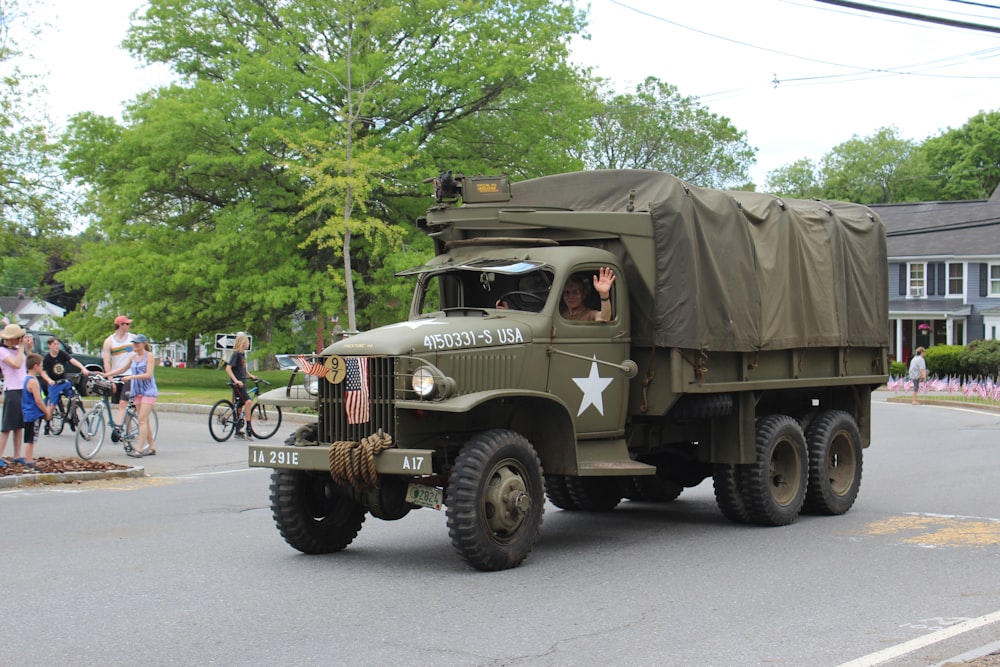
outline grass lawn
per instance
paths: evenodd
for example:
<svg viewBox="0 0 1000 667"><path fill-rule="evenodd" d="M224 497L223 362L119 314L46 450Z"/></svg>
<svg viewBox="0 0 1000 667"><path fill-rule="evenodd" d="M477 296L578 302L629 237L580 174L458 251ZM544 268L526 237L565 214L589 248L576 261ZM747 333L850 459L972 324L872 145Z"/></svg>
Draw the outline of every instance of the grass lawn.
<svg viewBox="0 0 1000 667"><path fill-rule="evenodd" d="M231 388L227 385L229 378L225 370L196 368L181 368L156 366L155 377L159 391L158 402L202 404L210 405L223 398L231 398ZM254 374L272 383L271 387L261 385L261 392L287 385L291 371L259 371Z"/></svg>

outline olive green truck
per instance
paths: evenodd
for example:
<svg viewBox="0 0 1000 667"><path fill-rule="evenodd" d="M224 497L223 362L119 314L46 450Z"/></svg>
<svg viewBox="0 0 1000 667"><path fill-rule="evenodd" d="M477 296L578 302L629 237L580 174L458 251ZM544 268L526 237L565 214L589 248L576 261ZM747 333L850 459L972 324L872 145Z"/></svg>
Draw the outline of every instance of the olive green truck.
<svg viewBox="0 0 1000 667"><path fill-rule="evenodd" d="M261 399L290 406L309 405L319 416L279 446L251 444L248 464L273 469L269 498L279 532L290 545L306 554L341 551L355 539L368 513L383 520L398 520L417 507L445 508L449 537L458 554L474 568L488 571L516 567L526 558L540 534L546 498L564 511L608 512L625 500L666 503L711 476L718 508L731 521L773 526L789 524L802 512L837 516L849 510L860 491L863 449L870 445L871 392L886 381L888 365L887 262L884 224L865 206L837 202L790 200L759 193L700 189L660 172L616 170L571 173L511 183L507 177L452 177L449 171L434 181L436 202L416 224L434 239L436 257L404 273L416 282L408 320L344 338L316 355L299 360L307 386L274 390Z"/></svg>

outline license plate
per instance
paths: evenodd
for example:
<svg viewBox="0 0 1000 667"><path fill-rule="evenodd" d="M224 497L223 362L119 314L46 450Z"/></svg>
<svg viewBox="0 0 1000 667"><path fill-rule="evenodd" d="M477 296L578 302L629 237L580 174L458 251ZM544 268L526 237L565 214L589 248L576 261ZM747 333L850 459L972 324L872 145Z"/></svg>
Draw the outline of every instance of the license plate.
<svg viewBox="0 0 1000 667"><path fill-rule="evenodd" d="M440 510L443 503L443 490L434 487L412 483L408 483L406 498L406 502L415 505Z"/></svg>

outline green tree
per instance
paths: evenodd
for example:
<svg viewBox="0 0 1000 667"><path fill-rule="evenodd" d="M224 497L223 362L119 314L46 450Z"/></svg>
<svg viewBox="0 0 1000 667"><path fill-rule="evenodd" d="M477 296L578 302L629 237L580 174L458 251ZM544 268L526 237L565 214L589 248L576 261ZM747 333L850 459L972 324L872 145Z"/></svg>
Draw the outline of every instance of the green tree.
<svg viewBox="0 0 1000 667"><path fill-rule="evenodd" d="M824 197L866 204L892 203L907 200L906 193L914 187L912 182L925 172L916 153L917 145L914 141L901 138L895 126L878 129L872 136L861 137L854 135L851 139L836 146L822 158L820 168Z"/></svg>
<svg viewBox="0 0 1000 667"><path fill-rule="evenodd" d="M725 187L748 182L748 168L755 162L756 150L747 143L745 132L737 129L729 119L712 113L695 98L682 96L676 87L653 77L647 77L633 93L615 94L605 89L602 97L603 105L594 118L595 133L586 153L587 164L597 169L650 169L664 171L702 187Z"/></svg>
<svg viewBox="0 0 1000 667"><path fill-rule="evenodd" d="M41 28L33 20L34 3L9 0L0 4L0 293L19 288L29 288L41 296L48 296L50 285L42 285L50 275L48 258L64 255L67 246L61 235L68 229L67 200L65 184L58 169L58 145L50 140L50 124L42 104L45 91L38 77L25 73L20 66L24 57L14 33L35 36Z"/></svg>
<svg viewBox="0 0 1000 667"><path fill-rule="evenodd" d="M530 144L544 145L522 153L528 171L569 163L580 134L563 130L587 115L574 100L586 98L585 75L568 65L568 40L583 24L571 2L488 0L474 5L426 0L375 3L352 0L261 3L255 0L154 0L135 21L125 44L142 59L170 64L180 77L178 85L144 94L130 106L124 125L89 115L75 118L69 131L67 170L89 190L85 211L93 218L94 240L83 248L83 261L65 273L71 284L86 286L93 299L147 317L156 332L178 338L221 329L244 328L267 340L256 327L291 320L294 312L303 311L319 325L359 309L358 328L370 327L399 296L375 277L402 246L415 251L422 245L395 228L422 178L438 173L444 159L459 170L500 163ZM471 128L479 128L479 139L524 132L524 138L500 144L461 144ZM157 277L140 288L121 278L130 271ZM353 306L348 278L364 292Z"/></svg>
<svg viewBox="0 0 1000 667"><path fill-rule="evenodd" d="M924 142L922 149L929 167L929 172L939 178L940 194L936 199L946 200L987 199L1000 183L1000 111L990 111L977 114L959 128L946 130L940 135Z"/></svg>
<svg viewBox="0 0 1000 667"><path fill-rule="evenodd" d="M765 187L767 191L790 198L811 199L821 197L823 190L817 165L806 157L768 173Z"/></svg>

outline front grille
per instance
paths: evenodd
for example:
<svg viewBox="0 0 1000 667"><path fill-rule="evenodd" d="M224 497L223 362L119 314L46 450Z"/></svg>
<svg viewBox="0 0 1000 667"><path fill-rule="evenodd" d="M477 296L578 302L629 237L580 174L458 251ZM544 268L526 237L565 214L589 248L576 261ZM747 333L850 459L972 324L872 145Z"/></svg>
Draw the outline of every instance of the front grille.
<svg viewBox="0 0 1000 667"><path fill-rule="evenodd" d="M348 385L346 380L335 385L320 379L319 422L319 442L326 443L344 440L357 442L381 429L390 436L394 434L396 419L395 404L393 400L393 391L395 379L395 357L363 357L367 362L367 380L369 412L367 421L355 424L349 423L345 393Z"/></svg>

